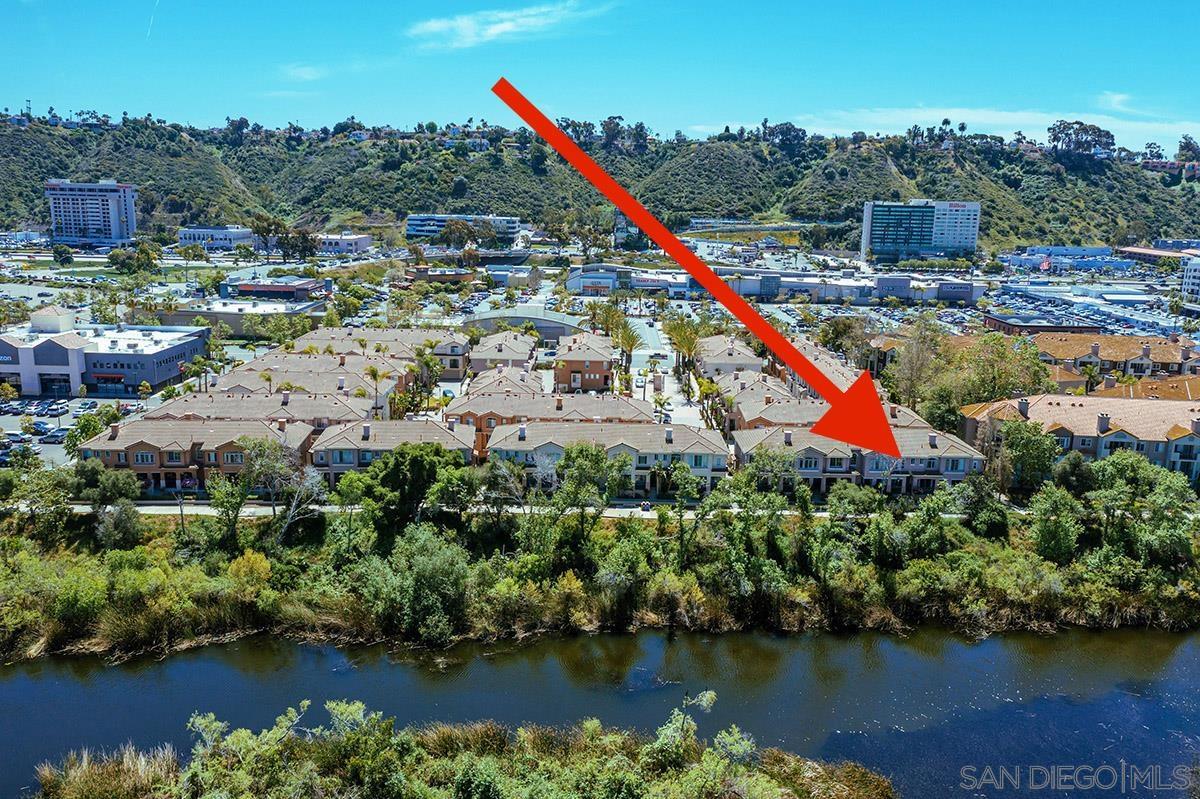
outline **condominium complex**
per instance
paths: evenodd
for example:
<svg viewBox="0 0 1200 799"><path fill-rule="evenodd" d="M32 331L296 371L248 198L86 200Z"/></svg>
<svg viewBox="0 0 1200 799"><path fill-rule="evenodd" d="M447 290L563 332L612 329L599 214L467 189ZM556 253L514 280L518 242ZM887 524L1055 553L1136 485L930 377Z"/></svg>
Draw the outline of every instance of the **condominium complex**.
<svg viewBox="0 0 1200 799"><path fill-rule="evenodd" d="M490 225L500 239L511 240L515 238L520 228L520 219L516 217L485 215L455 214L410 214L406 220L406 237L411 238L428 238L438 235L449 220L460 220L475 226L485 223Z"/></svg>
<svg viewBox="0 0 1200 799"><path fill-rule="evenodd" d="M63 179L51 179L46 182L45 195L49 202L51 218L51 237L54 242L73 245L116 246L132 242L136 231L136 208L137 190L135 186L110 180L104 180L94 183L78 183Z"/></svg>
<svg viewBox="0 0 1200 799"><path fill-rule="evenodd" d="M871 201L864 203L860 258L890 261L934 256L957 257L974 255L977 245L980 217L980 204L975 202L939 201L923 199L914 199L904 203Z"/></svg>
<svg viewBox="0 0 1200 799"><path fill-rule="evenodd" d="M1063 452L1078 451L1088 460L1106 457L1119 449L1130 449L1145 456L1150 462L1185 474L1193 481L1200 477L1200 409L1195 401L1187 399L1132 398L1090 395L1074 396L1040 394L1026 397L973 404L961 408L964 437L972 441L989 435L997 437L1001 434L1003 423L1012 420L1034 421L1054 437Z"/></svg>

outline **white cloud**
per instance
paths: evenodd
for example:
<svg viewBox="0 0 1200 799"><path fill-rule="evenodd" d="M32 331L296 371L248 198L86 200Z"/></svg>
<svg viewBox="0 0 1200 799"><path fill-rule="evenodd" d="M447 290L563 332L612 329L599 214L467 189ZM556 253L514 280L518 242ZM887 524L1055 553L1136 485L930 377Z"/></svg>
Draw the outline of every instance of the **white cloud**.
<svg viewBox="0 0 1200 799"><path fill-rule="evenodd" d="M1130 94L1110 91L1103 91L1097 98L1097 103L1099 107L1115 111L1129 113L1139 113L1127 106L1132 97Z"/></svg>
<svg viewBox="0 0 1200 799"><path fill-rule="evenodd" d="M1047 127L1060 119L1079 120L1098 125L1112 132L1120 145L1139 150L1147 141L1157 141L1170 149L1184 133L1200 131L1200 120L1186 120L1145 117L1131 120L1103 112L1069 111L1054 113L1033 109L1014 109L914 106L910 107L879 107L822 111L796 115L791 121L813 132L846 134L854 131L900 133L915 123L923 127L940 124L942 118L950 118L955 125L965 121L970 132L1009 136L1018 129L1034 139L1045 140Z"/></svg>
<svg viewBox="0 0 1200 799"><path fill-rule="evenodd" d="M578 0L565 0L559 2L509 9L486 10L449 17L433 18L416 23L408 28L407 36L422 40L422 46L428 48L451 49L469 48L493 42L547 33L553 29L607 11L609 6L583 7Z"/></svg>
<svg viewBox="0 0 1200 799"><path fill-rule="evenodd" d="M328 74L328 70L323 67L314 65L298 63L294 63L281 66L279 70L282 76L289 80L300 82L309 82L321 79Z"/></svg>

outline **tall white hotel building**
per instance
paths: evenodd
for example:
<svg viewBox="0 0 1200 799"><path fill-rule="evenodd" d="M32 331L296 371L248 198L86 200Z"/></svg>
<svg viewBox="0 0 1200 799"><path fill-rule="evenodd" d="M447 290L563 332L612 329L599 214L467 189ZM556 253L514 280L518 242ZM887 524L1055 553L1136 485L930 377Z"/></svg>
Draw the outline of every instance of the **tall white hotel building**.
<svg viewBox="0 0 1200 799"><path fill-rule="evenodd" d="M49 199L51 219L51 238L56 243L80 245L115 246L132 242L136 228L136 209L137 187L130 184L118 183L114 180L104 180L94 183L77 183L62 179L51 179L46 182L45 195Z"/></svg>

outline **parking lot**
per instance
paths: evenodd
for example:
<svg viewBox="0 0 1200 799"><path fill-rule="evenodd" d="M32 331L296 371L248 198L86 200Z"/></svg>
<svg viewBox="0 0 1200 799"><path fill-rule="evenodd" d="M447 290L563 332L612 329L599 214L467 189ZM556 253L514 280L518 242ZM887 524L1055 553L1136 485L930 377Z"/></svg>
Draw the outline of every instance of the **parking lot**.
<svg viewBox="0 0 1200 799"><path fill-rule="evenodd" d="M66 463L70 460L63 446L63 441L79 416L114 400L101 398L75 399L67 400L21 400L0 404L0 420L3 436L0 440L0 466L8 465L13 447L28 446L48 464L59 465ZM145 404L127 398L120 400L124 416L133 416L145 410ZM32 434L26 433L21 429L22 418L27 416L32 419L35 429Z"/></svg>

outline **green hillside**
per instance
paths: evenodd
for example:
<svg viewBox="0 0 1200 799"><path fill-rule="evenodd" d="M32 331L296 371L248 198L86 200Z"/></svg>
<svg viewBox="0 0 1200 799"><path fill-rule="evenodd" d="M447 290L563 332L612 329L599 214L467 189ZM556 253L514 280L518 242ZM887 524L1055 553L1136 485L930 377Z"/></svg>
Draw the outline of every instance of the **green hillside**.
<svg viewBox="0 0 1200 799"><path fill-rule="evenodd" d="M296 131L273 131L251 126L204 131L142 119L127 119L121 126L102 131L53 128L36 121L28 128L0 127L0 226L10 228L48 222L41 184L49 177L88 179L110 177L139 184L139 226L153 232L167 232L181 224L242 222L262 211L314 228L396 229L409 212L492 212L542 221L566 208L606 210L603 200L570 166L524 133L490 129L491 151L469 154L463 146L448 149L436 135L354 142L341 131L313 141ZM836 228L831 246L855 246L863 201L920 197L980 200L983 204L982 241L989 248L1032 242L1091 243L1142 240L1159 235L1196 235L1200 228L1200 196L1195 185L1141 170L1136 164L1068 152L1026 154L1006 147L997 137L957 135L941 130L935 146L920 146L921 137L910 134L879 139L810 136L787 125L693 141L632 138L633 126L605 139L583 137L585 149L652 210L761 219L848 223Z"/></svg>

